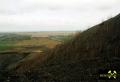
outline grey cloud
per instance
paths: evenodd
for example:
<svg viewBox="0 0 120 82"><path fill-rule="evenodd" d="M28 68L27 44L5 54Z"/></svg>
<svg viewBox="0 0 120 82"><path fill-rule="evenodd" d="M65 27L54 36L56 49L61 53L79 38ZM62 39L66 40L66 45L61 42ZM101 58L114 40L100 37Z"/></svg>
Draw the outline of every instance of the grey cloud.
<svg viewBox="0 0 120 82"><path fill-rule="evenodd" d="M83 30L88 28L88 26L92 26L96 24L101 22L102 20L106 20L108 16L114 16L118 14L120 10L120 4L119 0L68 0L70 1L66 0L1 0L0 3L0 31L15 31L20 30L18 31L33 30L72 30ZM44 29L43 28L44 26Z"/></svg>

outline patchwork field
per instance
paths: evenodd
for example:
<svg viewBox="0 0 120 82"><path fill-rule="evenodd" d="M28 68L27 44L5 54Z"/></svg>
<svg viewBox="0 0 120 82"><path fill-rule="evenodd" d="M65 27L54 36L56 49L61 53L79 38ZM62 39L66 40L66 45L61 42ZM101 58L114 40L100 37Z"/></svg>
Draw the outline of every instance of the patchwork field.
<svg viewBox="0 0 120 82"><path fill-rule="evenodd" d="M1 77L3 72L9 69L11 69L21 65L29 65L35 62L35 60L43 61L42 60L44 59L42 59L44 55L44 53L45 53L50 50L56 46L65 42L69 40L73 37L73 33L71 32L66 33L68 32L63 33L65 32L40 32L42 33L34 32L25 33L21 32L23 33L0 33L0 77ZM0 78L0 82L1 82L1 80Z"/></svg>
<svg viewBox="0 0 120 82"><path fill-rule="evenodd" d="M73 35L76 32L21 32L17 33L0 33L0 53L7 52L42 52L50 49L55 47L57 45L67 41L67 40L71 40L70 39Z"/></svg>

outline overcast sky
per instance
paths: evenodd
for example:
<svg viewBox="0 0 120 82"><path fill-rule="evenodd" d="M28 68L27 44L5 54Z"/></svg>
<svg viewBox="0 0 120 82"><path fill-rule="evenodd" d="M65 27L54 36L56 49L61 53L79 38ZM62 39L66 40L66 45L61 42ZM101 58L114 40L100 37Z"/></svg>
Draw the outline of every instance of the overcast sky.
<svg viewBox="0 0 120 82"><path fill-rule="evenodd" d="M80 30L84 30L103 21L120 13L120 0L0 0L0 30L1 32L16 31L70 31L75 30L73 31Z"/></svg>

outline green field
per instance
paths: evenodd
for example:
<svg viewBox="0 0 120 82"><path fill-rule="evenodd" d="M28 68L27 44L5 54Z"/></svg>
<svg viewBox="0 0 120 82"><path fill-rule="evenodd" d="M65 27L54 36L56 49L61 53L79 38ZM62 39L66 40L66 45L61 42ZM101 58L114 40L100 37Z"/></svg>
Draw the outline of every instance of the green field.
<svg viewBox="0 0 120 82"><path fill-rule="evenodd" d="M51 36L48 38L55 40L63 42L67 42L71 40L73 37L73 35L58 35L56 36Z"/></svg>
<svg viewBox="0 0 120 82"><path fill-rule="evenodd" d="M0 51L6 50L10 48L12 48L13 45L11 44L14 44L10 41L0 41Z"/></svg>
<svg viewBox="0 0 120 82"><path fill-rule="evenodd" d="M31 46L35 48L34 49L32 48L32 50L39 50L39 49L41 50L41 45L42 46L46 47L47 48L52 48L58 44L65 42L67 42L74 36L70 35L57 35L51 36L53 35L46 37L41 37L41 36L37 38L31 37L31 35L29 35L23 34L25 35L10 33L0 33L0 51L5 51L14 49L15 50L19 50L26 51L27 49L29 50L29 48L28 48L30 46L31 48ZM35 49L37 48L35 47L38 47L39 46L40 48ZM26 48L23 47L26 47L27 45L28 47Z"/></svg>
<svg viewBox="0 0 120 82"><path fill-rule="evenodd" d="M8 33L2 33L4 34L0 33L0 51L2 51L10 49L14 47L14 43L17 41L23 40L26 39L30 39L30 36L23 35L25 36L21 35L14 34Z"/></svg>

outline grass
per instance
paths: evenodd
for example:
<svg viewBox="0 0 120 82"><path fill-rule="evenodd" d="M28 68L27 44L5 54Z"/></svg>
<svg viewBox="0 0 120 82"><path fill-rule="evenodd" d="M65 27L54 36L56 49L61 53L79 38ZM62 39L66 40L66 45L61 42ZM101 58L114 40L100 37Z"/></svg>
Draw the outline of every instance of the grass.
<svg viewBox="0 0 120 82"><path fill-rule="evenodd" d="M9 33L1 33L0 36L0 51L3 51L13 48L15 45L14 46L15 42L23 40L30 39L30 36L24 35L20 35Z"/></svg>
<svg viewBox="0 0 120 82"><path fill-rule="evenodd" d="M67 42L71 40L73 37L73 35L58 35L56 36L51 36L48 38L55 40L63 42Z"/></svg>
<svg viewBox="0 0 120 82"><path fill-rule="evenodd" d="M54 40L52 40L46 37L45 38L43 37L41 38L33 38L29 40L26 40L18 41L14 44L17 46L45 46L49 48L52 48L56 45L61 43L61 42Z"/></svg>
<svg viewBox="0 0 120 82"><path fill-rule="evenodd" d="M0 41L0 51L1 51L9 49L13 47L13 42L9 41Z"/></svg>

